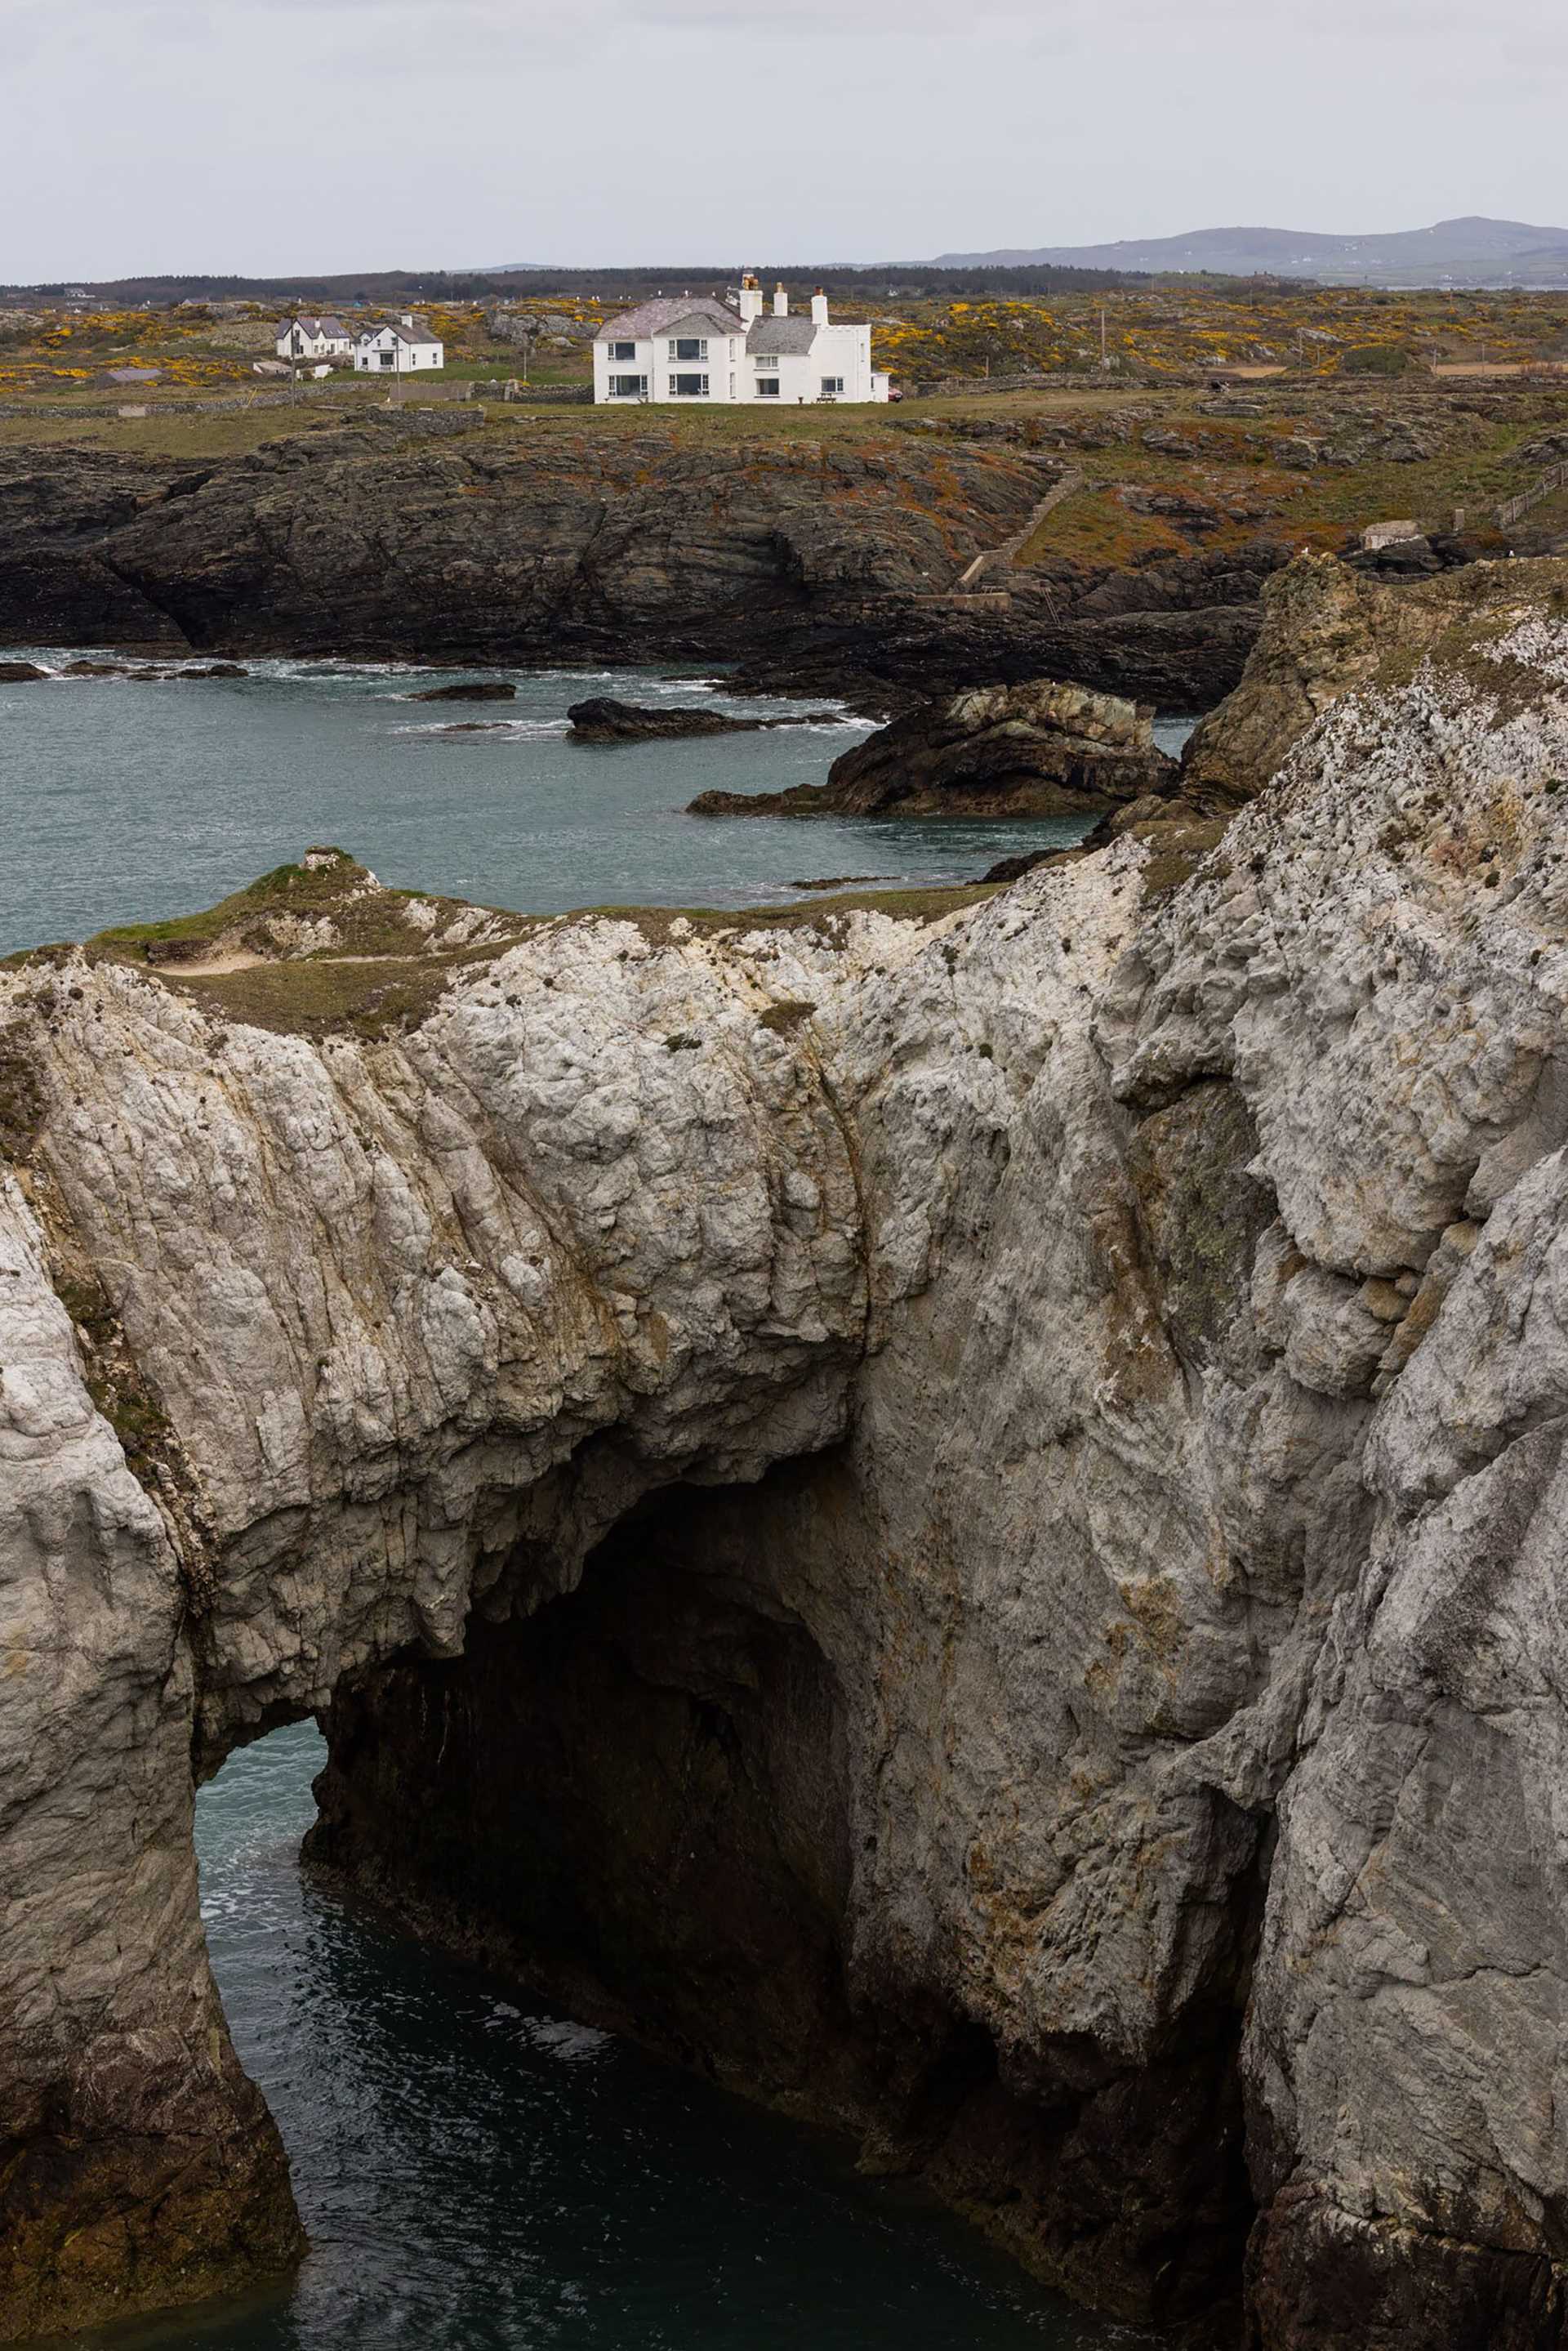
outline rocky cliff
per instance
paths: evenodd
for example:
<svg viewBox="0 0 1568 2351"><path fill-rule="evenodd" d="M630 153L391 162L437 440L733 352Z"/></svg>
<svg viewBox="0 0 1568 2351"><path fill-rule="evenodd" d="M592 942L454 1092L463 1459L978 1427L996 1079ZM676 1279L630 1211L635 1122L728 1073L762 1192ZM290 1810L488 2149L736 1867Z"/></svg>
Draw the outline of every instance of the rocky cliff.
<svg viewBox="0 0 1568 2351"><path fill-rule="evenodd" d="M1204 557L1072 588L1010 573L1011 600L949 593L972 558L1014 535L1039 496L1039 471L1015 452L940 445L897 433L873 443L753 440L703 445L657 430L637 434L528 423L433 438L416 430L413 412L280 440L243 457L180 461L86 449L0 449L0 643L191 647L232 653L486 662L721 659L742 663L754 682L859 694L870 703L1049 672L1179 707L1203 707L1234 684L1257 627L1256 596L1267 559L1220 564Z"/></svg>
<svg viewBox="0 0 1568 2351"><path fill-rule="evenodd" d="M191 1773L276 1723L325 1708L332 1750L316 1855L434 1930L750 2089L857 2132L868 2162L919 2171L1038 2269L1108 2310L1224 2341L1235 2294L1259 2351L1561 2351L1568 2153L1556 2081L1564 1984L1563 1435L1568 1384L1568 1096L1560 1070L1568 966L1568 569L1483 569L1428 657L1368 658L1185 881L1131 831L1107 848L937 916L817 906L807 919L510 922L386 892L329 852L188 933L182 967L129 933L0 974L0 1508L4 1655L0 1950L0 2330L22 2333L199 2294L289 2259L294 2224L276 2137L232 2056L202 1951L190 1843Z"/></svg>

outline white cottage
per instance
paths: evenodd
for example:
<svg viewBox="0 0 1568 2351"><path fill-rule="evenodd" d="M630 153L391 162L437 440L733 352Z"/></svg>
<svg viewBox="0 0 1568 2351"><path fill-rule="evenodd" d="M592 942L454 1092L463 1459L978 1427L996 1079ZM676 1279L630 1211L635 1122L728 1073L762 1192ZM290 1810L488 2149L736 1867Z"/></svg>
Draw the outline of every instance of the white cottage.
<svg viewBox="0 0 1568 2351"><path fill-rule="evenodd" d="M278 323L275 332L275 349L278 359L293 361L328 360L339 357L348 358L353 350L353 340L347 327L335 317L320 317L300 314Z"/></svg>
<svg viewBox="0 0 1568 2351"><path fill-rule="evenodd" d="M683 297L649 301L602 326L594 344L594 396L599 403L628 402L769 402L790 405L821 402L868 402L888 399L888 377L872 370L869 324L831 322L826 296L818 290L805 314L790 315L788 296L782 285L775 291L770 314L755 277L743 278L735 307L710 297Z"/></svg>
<svg viewBox="0 0 1568 2351"><path fill-rule="evenodd" d="M406 314L398 321L364 329L354 345L355 371L399 375L415 371L425 372L444 368L444 346L424 322Z"/></svg>

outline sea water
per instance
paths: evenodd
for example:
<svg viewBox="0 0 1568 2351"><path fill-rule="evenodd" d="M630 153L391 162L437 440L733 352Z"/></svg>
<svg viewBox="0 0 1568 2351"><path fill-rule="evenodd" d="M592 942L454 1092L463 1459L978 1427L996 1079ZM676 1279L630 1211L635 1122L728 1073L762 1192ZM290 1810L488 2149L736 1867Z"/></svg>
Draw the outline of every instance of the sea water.
<svg viewBox="0 0 1568 2351"><path fill-rule="evenodd" d="M513 703L426 705L413 695L475 674L381 664L267 660L239 680L65 679L0 685L0 953L201 909L317 843L346 848L389 884L437 891L529 913L628 903L722 908L804 902L799 883L844 876L892 887L977 880L999 857L1079 839L1090 820L701 818L684 813L690 799L711 788L752 793L825 781L832 760L871 729L839 704L734 696L720 676L619 670L493 673L517 686ZM566 715L571 702L599 694L651 705L687 704L752 716L806 716L809 723L740 736L599 747L573 740ZM55 670L76 656L44 647L9 650ZM1168 748L1188 730L1179 720L1159 729Z"/></svg>
<svg viewBox="0 0 1568 2351"><path fill-rule="evenodd" d="M766 2114L615 2038L544 2011L522 1993L400 1938L298 1869L297 1843L314 1814L309 1784L326 1752L313 1725L283 1729L232 1757L197 1802L197 1843L208 1946L240 2059L265 2094L286 2147L311 2250L297 2277L243 2304L74 2338L96 2351L1093 2351L1147 2339L1075 2314L915 2189L859 2178L841 2143Z"/></svg>

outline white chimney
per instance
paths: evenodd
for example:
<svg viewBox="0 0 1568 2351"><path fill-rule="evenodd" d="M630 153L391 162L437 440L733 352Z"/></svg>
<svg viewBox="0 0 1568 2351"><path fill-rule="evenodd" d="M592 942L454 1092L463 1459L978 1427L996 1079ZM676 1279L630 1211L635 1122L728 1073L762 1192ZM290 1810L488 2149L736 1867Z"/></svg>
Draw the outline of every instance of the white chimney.
<svg viewBox="0 0 1568 2351"><path fill-rule="evenodd" d="M789 306L787 293L782 282L776 285L773 299L774 313L775 317L784 318L788 316Z"/></svg>
<svg viewBox="0 0 1568 2351"><path fill-rule="evenodd" d="M742 277L740 289L739 307L741 321L748 327L763 315L763 298L760 285L754 275L748 273Z"/></svg>
<svg viewBox="0 0 1568 2351"><path fill-rule="evenodd" d="M407 329L411 329L414 325L414 319L412 314L401 314L400 324Z"/></svg>
<svg viewBox="0 0 1568 2351"><path fill-rule="evenodd" d="M815 327L826 327L828 323L828 303L824 290L818 287L814 294L811 302L811 319Z"/></svg>

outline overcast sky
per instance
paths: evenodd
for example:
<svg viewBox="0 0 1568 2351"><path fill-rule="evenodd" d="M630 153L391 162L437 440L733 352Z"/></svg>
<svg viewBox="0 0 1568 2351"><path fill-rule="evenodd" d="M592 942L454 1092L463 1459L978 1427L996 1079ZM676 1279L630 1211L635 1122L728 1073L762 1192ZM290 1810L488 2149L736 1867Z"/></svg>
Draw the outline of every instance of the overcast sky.
<svg viewBox="0 0 1568 2351"><path fill-rule="evenodd" d="M1469 211L1553 224L1568 222L1563 106L1568 74L1568 9L1554 0L0 0L0 54L8 101L0 149L0 280L94 278L155 270L244 273L562 263L919 258L949 249L1084 242L1239 223L1332 230L1395 229Z"/></svg>

